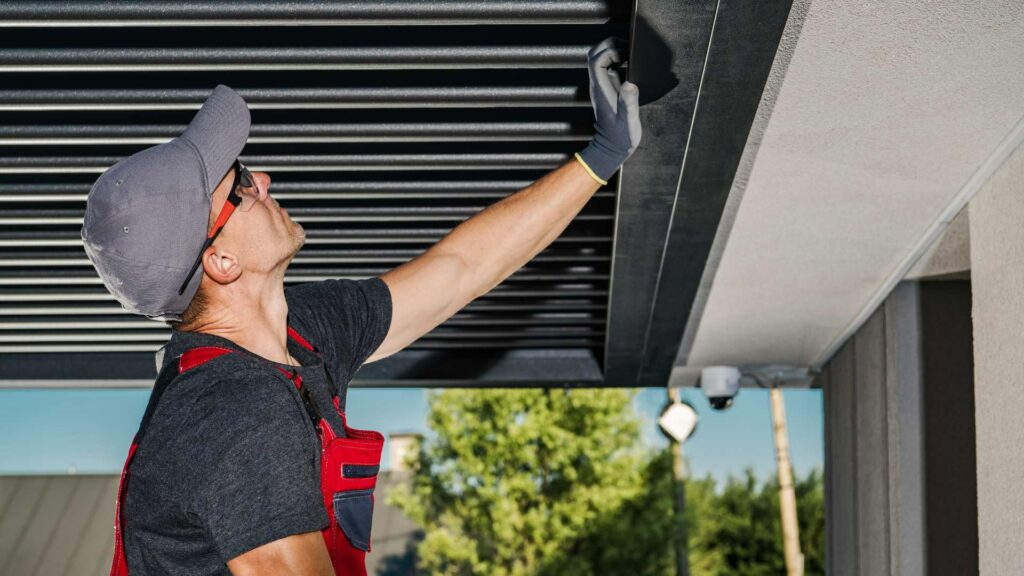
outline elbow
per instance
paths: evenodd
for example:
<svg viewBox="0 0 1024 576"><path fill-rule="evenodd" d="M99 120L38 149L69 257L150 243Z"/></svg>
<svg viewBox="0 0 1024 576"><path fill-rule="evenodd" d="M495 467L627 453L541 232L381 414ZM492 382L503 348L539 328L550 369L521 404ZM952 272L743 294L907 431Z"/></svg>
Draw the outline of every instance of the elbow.
<svg viewBox="0 0 1024 576"><path fill-rule="evenodd" d="M452 314L460 309L473 300L486 293L490 289L484 289L485 280L481 278L481 267L476 261L464 254L454 251L448 251L438 256L444 261L445 278L449 280L448 285L451 289L445 291L447 296L445 308Z"/></svg>
<svg viewBox="0 0 1024 576"><path fill-rule="evenodd" d="M458 287L459 309L490 291L489 280L482 265L478 261L460 255L453 271L454 277L459 278Z"/></svg>
<svg viewBox="0 0 1024 576"><path fill-rule="evenodd" d="M447 296L454 307L453 312L460 309L470 302L486 294L504 280L502 258L501 254L487 250L482 246L465 246L452 243L447 238L442 240L432 248L435 257L443 260L444 264L440 267L445 271L445 284L452 288Z"/></svg>

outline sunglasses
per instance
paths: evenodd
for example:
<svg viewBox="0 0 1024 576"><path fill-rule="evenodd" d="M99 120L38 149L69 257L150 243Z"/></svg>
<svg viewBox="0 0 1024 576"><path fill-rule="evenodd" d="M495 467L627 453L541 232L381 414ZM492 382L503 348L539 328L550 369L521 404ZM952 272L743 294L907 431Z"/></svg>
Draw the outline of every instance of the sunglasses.
<svg viewBox="0 0 1024 576"><path fill-rule="evenodd" d="M248 212L260 199L260 192L251 173L237 158L233 165L235 172L233 183L228 195L227 199L218 216L213 227L199 253L189 273L179 289L178 294L182 294L199 267L201 263L202 256L219 234L229 218L234 211Z"/></svg>

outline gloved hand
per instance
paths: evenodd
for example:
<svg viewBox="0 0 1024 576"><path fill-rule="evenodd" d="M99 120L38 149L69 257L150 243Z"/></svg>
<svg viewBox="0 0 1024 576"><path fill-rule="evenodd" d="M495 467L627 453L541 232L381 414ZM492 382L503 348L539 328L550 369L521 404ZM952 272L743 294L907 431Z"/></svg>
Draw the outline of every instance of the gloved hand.
<svg viewBox="0 0 1024 576"><path fill-rule="evenodd" d="M623 58L615 47L613 38L608 38L588 50L589 85L590 95L595 115L595 135L589 145L574 156L600 184L606 184L608 180L630 156L641 141L642 131L639 116L638 87L629 81L621 83L612 65L622 63Z"/></svg>

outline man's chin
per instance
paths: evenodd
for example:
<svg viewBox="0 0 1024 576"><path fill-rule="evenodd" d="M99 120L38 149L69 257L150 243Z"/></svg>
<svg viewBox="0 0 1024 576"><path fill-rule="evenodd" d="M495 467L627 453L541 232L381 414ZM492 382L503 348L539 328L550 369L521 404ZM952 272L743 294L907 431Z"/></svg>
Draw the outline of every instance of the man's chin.
<svg viewBox="0 0 1024 576"><path fill-rule="evenodd" d="M292 237L294 241L293 244L292 257L299 252L304 245L306 240L305 231L301 226L297 226L297 231Z"/></svg>

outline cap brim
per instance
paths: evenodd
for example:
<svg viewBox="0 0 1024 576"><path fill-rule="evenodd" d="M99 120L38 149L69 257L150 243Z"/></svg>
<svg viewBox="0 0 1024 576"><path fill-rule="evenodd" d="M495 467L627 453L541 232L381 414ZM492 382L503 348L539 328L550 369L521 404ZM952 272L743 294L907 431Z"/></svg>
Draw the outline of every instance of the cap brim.
<svg viewBox="0 0 1024 576"><path fill-rule="evenodd" d="M242 151L249 135L251 118L246 102L237 92L224 85L218 85L206 100L181 137L196 147L204 165L207 194L211 194Z"/></svg>

